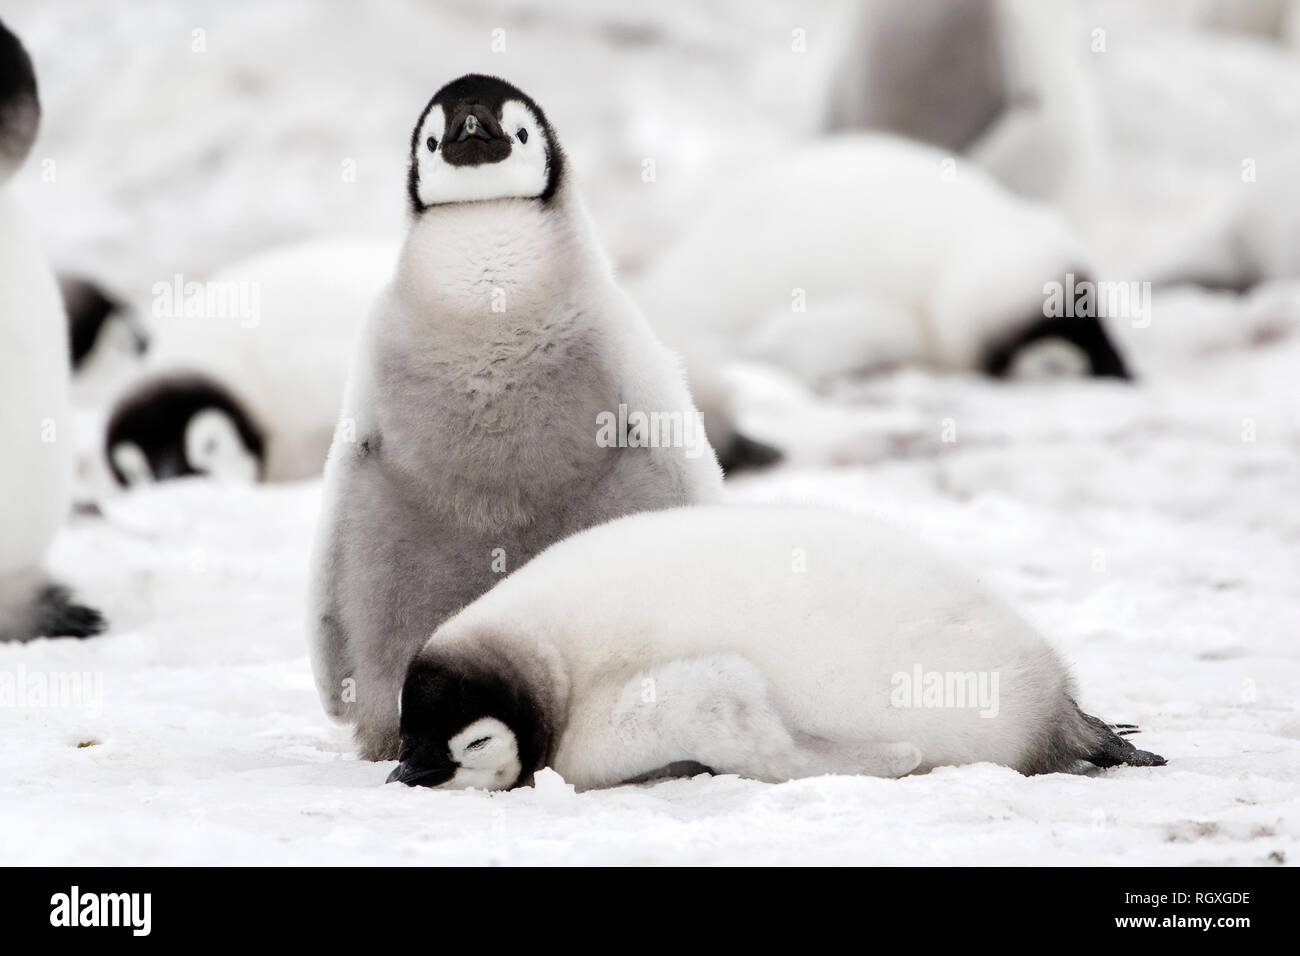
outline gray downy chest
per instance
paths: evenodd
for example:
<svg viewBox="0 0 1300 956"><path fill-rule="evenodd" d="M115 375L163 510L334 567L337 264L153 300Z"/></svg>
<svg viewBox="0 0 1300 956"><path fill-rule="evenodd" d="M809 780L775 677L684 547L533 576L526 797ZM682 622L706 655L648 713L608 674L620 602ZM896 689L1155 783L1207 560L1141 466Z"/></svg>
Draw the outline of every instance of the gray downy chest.
<svg viewBox="0 0 1300 956"><path fill-rule="evenodd" d="M618 377L611 364L606 336L576 307L568 306L543 315L521 316L492 323L475 336L448 337L424 350L389 351L380 362L379 375L384 388L377 421L383 448L375 463L431 511L487 531L532 528L544 537L545 529L591 493L614 464L618 450L597 442L599 413L617 409L621 398Z"/></svg>

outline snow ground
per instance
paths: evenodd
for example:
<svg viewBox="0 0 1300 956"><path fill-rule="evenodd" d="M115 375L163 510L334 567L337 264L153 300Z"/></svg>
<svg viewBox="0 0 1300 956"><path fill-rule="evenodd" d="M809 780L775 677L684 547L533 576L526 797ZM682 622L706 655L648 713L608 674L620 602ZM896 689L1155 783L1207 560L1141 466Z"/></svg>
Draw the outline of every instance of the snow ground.
<svg viewBox="0 0 1300 956"><path fill-rule="evenodd" d="M491 863L1272 864L1300 860L1300 568L1298 339L1247 333L1280 321L1267 301L1176 290L1158 294L1152 327L1118 329L1143 378L1139 387L1086 383L1015 387L910 371L813 397L768 370L736 368L753 429L792 449L786 467L730 485L737 500L811 500L871 511L912 529L986 578L1043 628L1074 664L1086 710L1145 727L1140 743L1169 757L1169 767L1028 779L996 766L956 767L901 781L827 777L772 786L720 776L576 795L551 774L534 789L494 795L382 786L389 766L361 763L316 703L303 631L305 576L319 483L241 488L186 481L99 499L102 516L78 515L58 538L49 565L114 622L105 638L0 647L0 863L73 864L230 863ZM311 232L399 229L401 156L412 111L447 76L487 66L551 92L544 100L588 179L592 210L618 259L632 265L650 255L712 169L798 133L804 120L789 107L815 88L830 57L814 42L796 70L787 61L791 4L667 4L602 18L577 0L547 6L559 19L527 18L528 2L426 8L390 0L356 23L334 5L18 3L5 16L28 37L45 85L48 122L36 155L58 158L60 185L45 190L32 163L24 187L58 255L136 292L178 271L199 275L247 251ZM90 693L66 706L5 704L4 675L46 678L84 673ZM510 25L510 57L499 66L476 53L494 24ZM655 190L629 191L646 155L661 159ZM557 40L583 83L553 78ZM190 54L191 29L207 28L208 53ZM1285 285L1264 291L1294 308L1298 289ZM358 159L356 182L338 182L343 159ZM843 5L814 4L816 27ZM114 75L111 98L96 100L103 73ZM627 121L616 105L638 103Z"/></svg>
<svg viewBox="0 0 1300 956"><path fill-rule="evenodd" d="M723 776L579 794L549 775L533 791L444 793L381 785L389 766L360 763L318 707L305 649L302 596L319 483L241 488L182 481L103 501L103 518L79 517L58 540L52 567L108 613L115 625L108 638L0 647L0 671L102 673L102 706L0 708L6 773L0 781L5 863L860 863L1263 864L1300 859L1300 567L1300 516L1293 507L1300 435L1292 385L1300 341L1202 362L1137 388L1092 384L1048 386L1028 395L985 382L907 373L866 386L857 406L836 408L845 454L799 453L847 462L835 468L799 458L786 469L732 484L737 500L816 500L885 515L969 564L1039 623L1074 664L1087 710L1144 726L1142 744L1169 757L1169 767L1030 779L988 764L895 781L825 777L773 786ZM863 464L853 427L907 453ZM955 419L957 442L938 441L944 418ZM1244 419L1256 421L1255 441L1241 441Z"/></svg>

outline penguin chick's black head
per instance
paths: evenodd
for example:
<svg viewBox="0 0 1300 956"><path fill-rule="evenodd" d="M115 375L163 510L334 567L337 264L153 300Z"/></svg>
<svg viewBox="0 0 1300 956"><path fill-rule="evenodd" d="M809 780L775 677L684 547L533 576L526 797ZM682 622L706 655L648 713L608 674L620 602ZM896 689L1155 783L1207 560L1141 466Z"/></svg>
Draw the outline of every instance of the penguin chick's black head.
<svg viewBox="0 0 1300 956"><path fill-rule="evenodd" d="M1132 376L1097 312L1096 301L1088 296L1087 290L1096 286L1083 272L1073 282L1077 297L1066 315L1056 316L1035 314L1012 333L992 343L984 355L983 366L985 373L1001 378L1058 378L1072 375L1115 378L1129 380Z"/></svg>
<svg viewBox="0 0 1300 956"><path fill-rule="evenodd" d="M549 731L535 697L511 666L488 651L471 663L422 650L411 664L401 693L401 738L400 761L387 780L414 786L491 789L510 789L527 781L543 766L549 751Z"/></svg>
<svg viewBox="0 0 1300 956"><path fill-rule="evenodd" d="M143 354L149 344L147 335L127 320L123 305L92 280L76 275L59 273L58 281L68 319L72 366L75 370L81 367L99 342L102 334L115 318L121 323L127 348L137 355Z"/></svg>
<svg viewBox="0 0 1300 956"><path fill-rule="evenodd" d="M213 380L197 373L177 373L148 379L120 399L111 415L106 434L106 456L116 480L125 486L193 475L254 481L261 477L265 449L262 433L232 393Z"/></svg>
<svg viewBox="0 0 1300 956"><path fill-rule="evenodd" d="M503 79L473 73L448 83L431 98L419 118L412 133L408 174L408 196L416 215L437 204L512 198L550 200L559 185L565 163L562 150L541 108L526 94Z"/></svg>
<svg viewBox="0 0 1300 956"><path fill-rule="evenodd" d="M35 73L30 57L19 39L0 21L0 183L24 160L36 135L39 124L40 110Z"/></svg>

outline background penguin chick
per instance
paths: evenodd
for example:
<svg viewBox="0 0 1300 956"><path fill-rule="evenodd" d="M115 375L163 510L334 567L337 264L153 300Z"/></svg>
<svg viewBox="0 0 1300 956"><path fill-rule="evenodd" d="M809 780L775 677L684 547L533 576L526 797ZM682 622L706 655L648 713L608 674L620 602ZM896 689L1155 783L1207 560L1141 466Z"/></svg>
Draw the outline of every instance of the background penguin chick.
<svg viewBox="0 0 1300 956"><path fill-rule="evenodd" d="M262 429L255 424L241 402L219 383L200 374L179 372L148 379L122 398L111 415L106 432L105 453L113 475L121 485L127 486L197 475L225 481L257 481L265 467L265 444Z"/></svg>
<svg viewBox="0 0 1300 956"><path fill-rule="evenodd" d="M119 484L203 474L242 481L292 481L320 474L335 430L353 343L369 309L389 278L398 245L390 240L364 237L324 237L273 248L227 266L203 282L186 283L181 276L154 285L152 339L141 374L120 394L105 433L105 455Z"/></svg>
<svg viewBox="0 0 1300 956"><path fill-rule="evenodd" d="M814 387L846 377L907 364L1008 376L1074 372L1101 377L1129 378L1127 366L1095 312L1046 317L1047 284L1084 283L1087 259L1081 243L1060 217L1042 205L1013 196L974 166L957 163L937 150L885 135L861 134L830 138L793 151L731 181L694 220L679 243L636 279L634 293L660 331L686 357L693 384L709 398L710 424L723 438L735 429L718 366L732 356L762 361L787 369ZM1017 362L1020 350L1037 352L1039 360ZM1047 341L1055 345L1049 361L1042 361Z"/></svg>
<svg viewBox="0 0 1300 956"><path fill-rule="evenodd" d="M143 355L148 346L148 334L131 316L123 303L92 279L69 273L60 273L57 277L69 324L70 356L73 369L79 373L92 359L92 353L105 352L124 353L136 356Z"/></svg>
<svg viewBox="0 0 1300 956"><path fill-rule="evenodd" d="M73 425L69 394L68 329L54 276L40 249L38 234L16 198L10 176L25 157L36 133L40 113L31 61L18 38L0 22L0 341L0 448L4 448L4 462L0 470L0 616L0 641L25 640L42 636L89 636L102 630L105 622L96 610L73 603L67 588L51 582L40 568L52 540L70 512L73 459Z"/></svg>

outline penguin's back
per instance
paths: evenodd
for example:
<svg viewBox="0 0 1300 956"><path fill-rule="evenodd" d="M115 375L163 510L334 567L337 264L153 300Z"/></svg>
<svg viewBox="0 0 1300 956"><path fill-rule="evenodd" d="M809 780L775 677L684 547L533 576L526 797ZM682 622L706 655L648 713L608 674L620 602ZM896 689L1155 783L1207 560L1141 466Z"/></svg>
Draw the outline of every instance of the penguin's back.
<svg viewBox="0 0 1300 956"><path fill-rule="evenodd" d="M845 134L797 149L737 178L719 192L673 248L637 285L651 319L687 342L703 329L718 335L739 335L765 316L790 311L796 290L802 290L804 308L860 296L896 304L920 319L940 324L940 339L951 322L982 327L1001 318L1020 319L1023 308L1041 304L1043 283L1083 256L1066 224L1039 205L1013 196L973 164L929 147L883 134ZM949 276L966 270L989 274L984 282L961 280L958 288L948 293ZM982 265L990 250L997 250L996 260Z"/></svg>
<svg viewBox="0 0 1300 956"><path fill-rule="evenodd" d="M1068 681L1064 668L1036 631L971 577L896 529L865 517L806 507L712 506L632 516L595 528L555 545L448 623L442 637L484 632L550 640L567 662L575 701L604 701L603 691L672 661L733 655L760 668L785 719L805 733L910 742L920 747L928 765L965 762L970 752L1015 765L1026 745L1025 735L1055 714ZM975 707L925 706L910 684L931 674L997 679L998 720L981 716Z"/></svg>
<svg viewBox="0 0 1300 956"><path fill-rule="evenodd" d="M0 474L0 575L25 568L39 561L69 507L72 481L73 425L68 393L70 375L67 328L56 279L41 251L37 233L9 187L0 187L0 434L5 463Z"/></svg>

